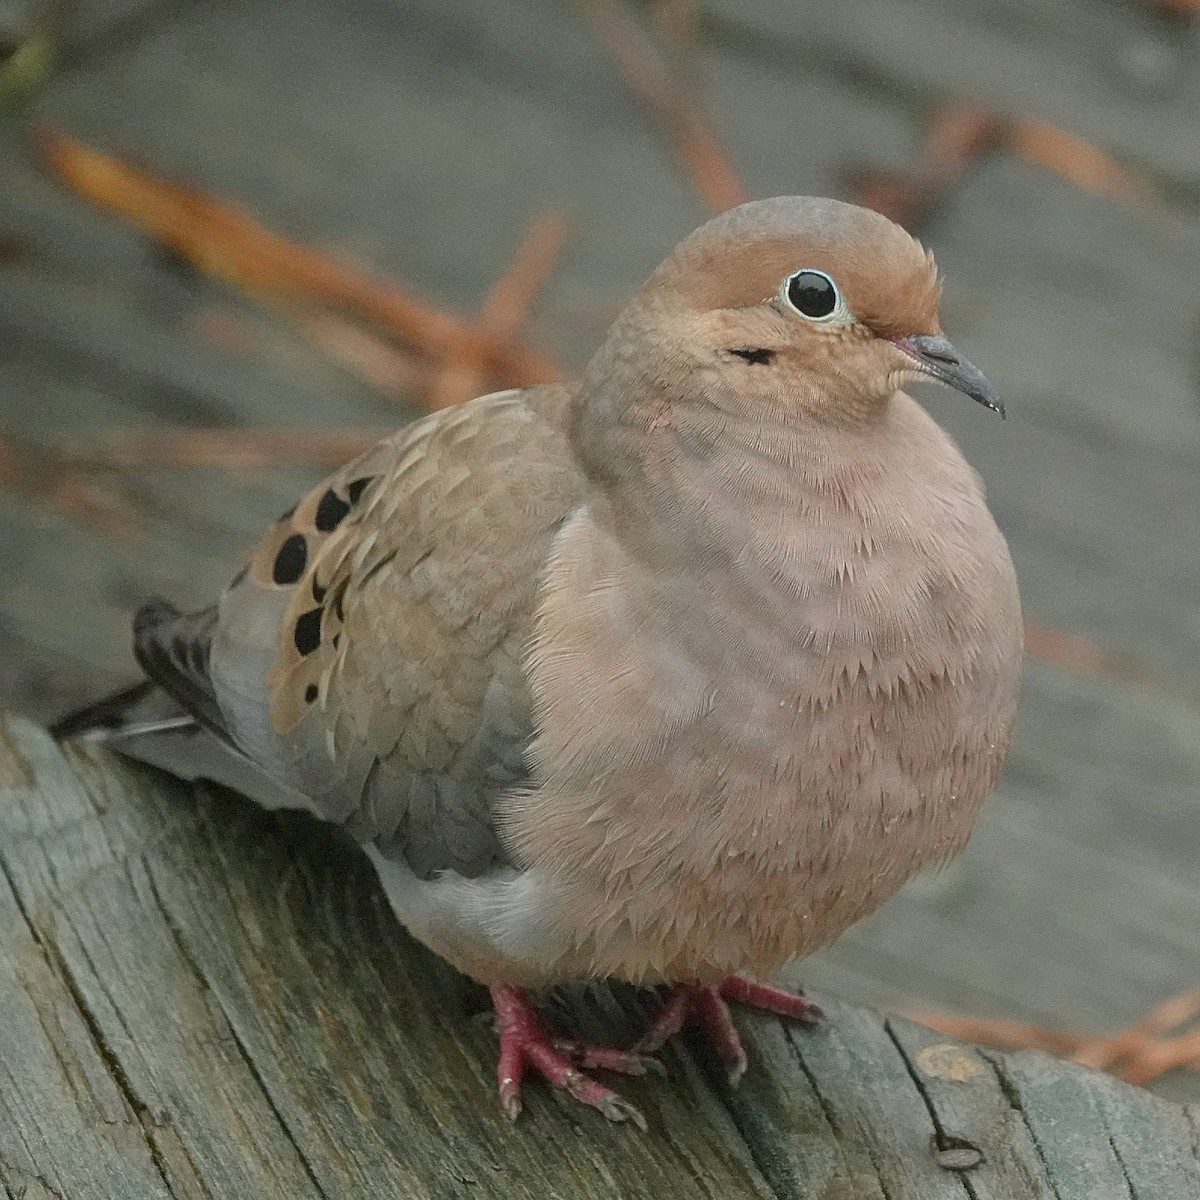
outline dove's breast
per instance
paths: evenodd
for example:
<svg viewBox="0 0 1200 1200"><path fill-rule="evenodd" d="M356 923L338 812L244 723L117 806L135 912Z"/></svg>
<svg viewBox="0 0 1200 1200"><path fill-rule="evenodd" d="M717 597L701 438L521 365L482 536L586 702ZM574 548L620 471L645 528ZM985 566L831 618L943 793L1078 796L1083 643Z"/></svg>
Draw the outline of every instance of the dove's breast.
<svg viewBox="0 0 1200 1200"><path fill-rule="evenodd" d="M537 786L509 802L500 819L502 838L526 869L526 894L538 896L542 944L563 948L569 972L670 979L718 977L739 970L766 972L829 941L873 909L921 867L943 861L962 847L999 771L1012 733L1020 658L1020 613L1011 562L975 477L948 438L906 397L898 396L903 428L841 472L833 462L808 479L780 476L748 499L707 489L704 507L675 506L664 521L676 551L649 554L618 513L596 505L578 512L556 541L529 669L538 733L531 754Z"/></svg>

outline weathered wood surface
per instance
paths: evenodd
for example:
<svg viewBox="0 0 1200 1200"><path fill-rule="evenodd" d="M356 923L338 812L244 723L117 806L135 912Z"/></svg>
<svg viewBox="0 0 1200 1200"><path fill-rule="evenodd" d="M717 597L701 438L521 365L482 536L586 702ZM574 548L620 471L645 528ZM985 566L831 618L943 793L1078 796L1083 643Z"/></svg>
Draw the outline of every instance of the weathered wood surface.
<svg viewBox="0 0 1200 1200"><path fill-rule="evenodd" d="M1134 660L1148 679L1133 685L1032 661L1017 744L1002 786L968 852L946 872L918 881L880 914L803 967L804 980L848 998L887 1006L951 1008L1079 1029L1116 1029L1200 977L1200 607L1200 523L1193 518L1200 457L1198 376L1200 55L1196 28L1160 21L1140 0L856 0L792 5L706 0L711 104L752 193L839 192L845 165L904 166L919 140L929 105L964 92L1064 125L1150 173L1163 198L1141 211L1093 195L1006 155L981 162L921 231L947 273L945 327L1003 388L1011 416L1004 426L949 394L924 394L979 468L1014 551L1029 615ZM469 312L504 268L527 220L551 203L568 208L576 228L567 258L541 306L532 336L570 367L583 361L616 307L674 240L706 215L663 144L571 6L558 0L299 0L192 3L80 0L62 69L26 108L0 117L0 239L21 249L0 268L0 426L34 450L61 437L189 425L375 425L408 417L323 359L295 326L174 267L133 233L67 195L40 172L27 146L31 124L45 119L247 204L271 225L377 267ZM154 593L185 604L207 602L256 535L317 473L285 468L252 475L151 470L107 478L144 530L128 542L82 527L54 509L0 490L0 696L41 719L129 679L128 613ZM1167 1094L1200 1101L1200 1075L1179 1073L1155 1084ZM0 7L14 29L30 2Z"/></svg>
<svg viewBox="0 0 1200 1200"><path fill-rule="evenodd" d="M58 749L42 730L21 719L0 718L0 1177L8 1196L83 1200L317 1198L711 1197L715 1200L1068 1200L1193 1200L1200 1192L1200 1112L1038 1054L987 1055L909 1023L836 1003L817 1031L741 1014L753 1069L732 1094L715 1066L682 1045L664 1054L669 1075L619 1083L650 1119L649 1133L614 1125L531 1082L525 1114L514 1127L503 1118L493 1096L494 1037L480 1018L487 996L402 933L359 850L304 816L266 814L240 798L181 783L93 748ZM554 1019L599 1036L631 1039L649 998L595 988L555 1004Z"/></svg>

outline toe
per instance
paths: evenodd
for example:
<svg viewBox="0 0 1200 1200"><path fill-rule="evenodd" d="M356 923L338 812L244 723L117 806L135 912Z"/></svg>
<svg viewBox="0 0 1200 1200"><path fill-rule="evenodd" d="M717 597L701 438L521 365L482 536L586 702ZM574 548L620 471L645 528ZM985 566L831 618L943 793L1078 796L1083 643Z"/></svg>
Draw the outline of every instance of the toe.
<svg viewBox="0 0 1200 1200"><path fill-rule="evenodd" d="M722 999L766 1011L809 1025L814 1025L823 1018L824 1013L817 1005L806 999L802 992L796 992L736 975L725 979L718 990Z"/></svg>
<svg viewBox="0 0 1200 1200"><path fill-rule="evenodd" d="M652 1016L646 1032L633 1048L635 1052L643 1054L654 1054L682 1030L694 1007L696 989L690 986L678 986L670 993Z"/></svg>
<svg viewBox="0 0 1200 1200"><path fill-rule="evenodd" d="M728 1082L731 1087L737 1087L746 1072L748 1065L748 1060L744 1049L739 1042L732 1054L728 1056L722 1052L722 1058L725 1063Z"/></svg>
<svg viewBox="0 0 1200 1200"><path fill-rule="evenodd" d="M641 1076L652 1070L665 1075L665 1069L658 1060L635 1049L627 1050L592 1044L571 1039L555 1039L552 1043L553 1048L570 1060L575 1066L588 1070L607 1070L632 1076Z"/></svg>

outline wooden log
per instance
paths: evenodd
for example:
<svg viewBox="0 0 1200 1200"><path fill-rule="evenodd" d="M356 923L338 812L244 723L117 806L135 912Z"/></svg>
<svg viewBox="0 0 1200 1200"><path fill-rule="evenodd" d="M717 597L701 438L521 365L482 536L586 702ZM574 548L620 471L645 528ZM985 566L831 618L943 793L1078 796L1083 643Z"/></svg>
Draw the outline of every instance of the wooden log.
<svg viewBox="0 0 1200 1200"><path fill-rule="evenodd" d="M42 730L19 718L0 721L0 1177L9 1197L97 1200L365 1197L673 1197L915 1200L1146 1197L1183 1200L1200 1194L1200 1114L1089 1071L1033 1054L1006 1056L974 1049L917 1026L826 1001L830 1017L817 1031L741 1013L751 1058L750 1075L732 1092L699 1048L676 1045L663 1056L670 1077L619 1081L650 1119L649 1133L615 1125L532 1082L522 1120L510 1126L493 1097L494 1046L484 993L408 938L396 923L362 855L328 828L298 814L270 814L213 787L187 785L91 746L59 748ZM631 1040L650 999L631 990L588 987L548 1001L551 1019L594 1036Z"/></svg>

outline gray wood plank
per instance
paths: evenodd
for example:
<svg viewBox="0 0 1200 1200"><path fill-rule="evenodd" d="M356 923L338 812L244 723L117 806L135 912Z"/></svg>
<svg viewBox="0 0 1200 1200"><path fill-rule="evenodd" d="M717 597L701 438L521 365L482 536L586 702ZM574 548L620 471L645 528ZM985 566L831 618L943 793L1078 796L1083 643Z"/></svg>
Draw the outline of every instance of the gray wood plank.
<svg viewBox="0 0 1200 1200"><path fill-rule="evenodd" d="M1094 1073L1086 1080L1086 1086L1107 1129L1113 1153L1120 1162L1133 1197L1194 1197L1200 1187L1200 1171L1190 1125L1185 1113L1177 1106L1152 1098L1131 1108L1124 1089L1108 1076Z"/></svg>
<svg viewBox="0 0 1200 1200"><path fill-rule="evenodd" d="M1184 1112L1156 1099L1134 1112L1111 1105L1112 1081L1093 1073L1080 1077L1055 1060L1035 1052L1024 1052L1005 1060L989 1054L1005 1087L1010 1089L1028 1122L1057 1194L1066 1200L1138 1200L1142 1197L1194 1197L1200 1177ZM1149 1145L1155 1149L1148 1157L1142 1153Z"/></svg>
<svg viewBox="0 0 1200 1200"><path fill-rule="evenodd" d="M743 1018L739 1025L750 1032L752 1068L728 1103L779 1197L798 1200L814 1195L840 1195L887 1200L963 1200L967 1193L957 1175L938 1166L933 1151L934 1124L903 1062L876 1015L839 1005L828 1008L829 1022L815 1031L783 1028L778 1022Z"/></svg>
<svg viewBox="0 0 1200 1200"><path fill-rule="evenodd" d="M1011 1197L1050 1198L1054 1193L1045 1178L1046 1166L1022 1110L1013 1104L992 1064L977 1052L945 1039L932 1030L902 1020L891 1020L886 1026L933 1118L938 1161L968 1179L972 1200L1004 1200Z"/></svg>

